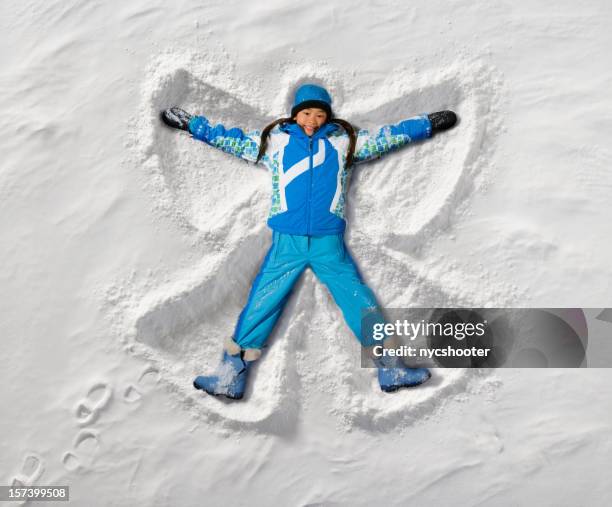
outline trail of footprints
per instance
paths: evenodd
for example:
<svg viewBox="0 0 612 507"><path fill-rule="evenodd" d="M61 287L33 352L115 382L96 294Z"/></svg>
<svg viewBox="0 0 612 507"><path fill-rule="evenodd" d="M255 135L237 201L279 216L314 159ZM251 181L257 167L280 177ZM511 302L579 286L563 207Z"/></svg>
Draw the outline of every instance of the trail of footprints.
<svg viewBox="0 0 612 507"><path fill-rule="evenodd" d="M63 467L70 472L89 469L100 447L100 433L96 428L91 427L108 408L113 396L114 389L111 383L101 381L93 384L88 390L86 395L76 403L73 412L76 424L81 428L73 440L72 448L63 453L61 460ZM21 468L9 481L9 485L15 487L25 487L40 484L40 480L45 471L45 461L42 456L35 452L28 452L24 456ZM146 392L150 391L159 381L159 371L149 364L141 373L135 382L125 386L121 392L121 398L123 402L132 405L139 403Z"/></svg>

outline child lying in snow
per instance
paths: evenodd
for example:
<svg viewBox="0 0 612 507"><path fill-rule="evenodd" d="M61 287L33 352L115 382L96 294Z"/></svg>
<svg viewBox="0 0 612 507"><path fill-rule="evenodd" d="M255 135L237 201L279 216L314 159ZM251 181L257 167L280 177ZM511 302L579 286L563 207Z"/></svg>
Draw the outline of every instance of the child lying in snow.
<svg viewBox="0 0 612 507"><path fill-rule="evenodd" d="M449 110L407 119L395 125L384 126L373 136L363 129L356 133L350 123L333 117L331 96L323 87L307 83L297 90L290 117L274 121L261 132L245 133L237 128L227 129L222 125L213 126L203 116L193 116L175 107L162 112L161 119L170 127L186 130L196 139L251 162L264 164L272 174L272 200L268 224L273 231L272 244L254 281L246 304L238 320L233 336L225 344L221 366L214 376L197 376L193 386L213 395L222 395L232 399L242 399L251 365L258 358L289 297L292 288L307 266L325 284L342 311L347 324L365 348L375 344L371 334L361 330L362 311L376 311L378 306L373 292L364 282L344 243L345 219L344 213L348 176L353 165L377 158L411 142L431 137L434 133L454 127L457 116ZM421 384L431 376L427 368L408 368L395 356L374 359L381 389L387 392Z"/></svg>

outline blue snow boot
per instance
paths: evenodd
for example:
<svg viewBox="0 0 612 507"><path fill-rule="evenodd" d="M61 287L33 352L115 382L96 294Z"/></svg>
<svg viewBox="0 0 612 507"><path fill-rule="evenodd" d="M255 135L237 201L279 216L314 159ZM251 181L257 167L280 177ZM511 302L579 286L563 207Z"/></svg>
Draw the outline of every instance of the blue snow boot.
<svg viewBox="0 0 612 507"><path fill-rule="evenodd" d="M199 376L194 380L193 384L196 389L200 389L211 395L222 396L235 400L242 399L245 391L248 374L252 361L245 361L242 357L244 353L240 352L235 355L231 355L226 351L224 351L222 361L215 375L207 376Z"/></svg>
<svg viewBox="0 0 612 507"><path fill-rule="evenodd" d="M378 369L378 378L381 389L385 392L393 392L401 388L417 386L427 381L431 376L430 371L426 368L410 368L406 366L396 357L385 357L383 358L376 358L374 361Z"/></svg>

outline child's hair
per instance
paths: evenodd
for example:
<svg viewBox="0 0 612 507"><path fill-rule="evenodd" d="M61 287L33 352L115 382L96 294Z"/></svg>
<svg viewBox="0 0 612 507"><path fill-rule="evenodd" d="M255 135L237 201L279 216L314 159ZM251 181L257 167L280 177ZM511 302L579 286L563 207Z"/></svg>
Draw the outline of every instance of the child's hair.
<svg viewBox="0 0 612 507"><path fill-rule="evenodd" d="M351 166L353 162L354 154L357 138L357 137L354 127L347 121L337 118L332 118L329 123L335 123L341 126L346 131L349 136L349 145L346 157L346 166L347 168ZM264 128L261 134L260 146L257 158L258 163L265 153L267 146L267 139L271 130L277 125L288 123L296 123L293 118L287 117L289 118L281 118L274 121Z"/></svg>

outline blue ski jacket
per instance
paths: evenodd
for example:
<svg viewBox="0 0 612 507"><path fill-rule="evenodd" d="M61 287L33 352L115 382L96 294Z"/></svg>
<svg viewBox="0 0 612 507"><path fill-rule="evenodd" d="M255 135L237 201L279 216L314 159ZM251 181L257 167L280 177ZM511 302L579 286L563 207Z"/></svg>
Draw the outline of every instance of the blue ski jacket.
<svg viewBox="0 0 612 507"><path fill-rule="evenodd" d="M351 168L346 168L346 155L349 143L349 136L340 126L327 122L310 137L295 123L277 126L270 132L265 154L260 160L270 172L272 177L272 199L268 221L269 227L278 232L297 235L318 236L343 233L346 226L344 210L348 182ZM431 137L431 123L425 114L399 122L395 125L384 125L374 135L365 130L358 130L354 161L355 165L378 158L411 142ZM260 144L261 131L245 132L238 128L226 129L221 123L213 127L204 116L194 116L189 122L189 130L193 137L221 150L251 162L256 162Z"/></svg>

